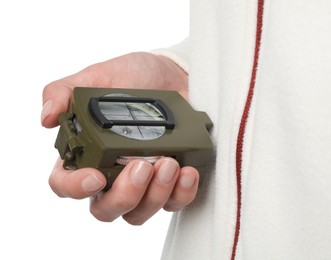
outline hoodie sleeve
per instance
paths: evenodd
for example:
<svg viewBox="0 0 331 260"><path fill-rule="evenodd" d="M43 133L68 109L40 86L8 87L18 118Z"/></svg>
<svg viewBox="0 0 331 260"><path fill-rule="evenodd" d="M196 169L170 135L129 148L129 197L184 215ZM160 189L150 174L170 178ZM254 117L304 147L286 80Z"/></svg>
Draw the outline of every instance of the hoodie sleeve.
<svg viewBox="0 0 331 260"><path fill-rule="evenodd" d="M151 52L154 54L164 56L168 58L178 65L179 66L187 73L189 72L189 64L188 60L189 54L189 38L186 38L186 39L179 43L171 46L167 48L156 49Z"/></svg>

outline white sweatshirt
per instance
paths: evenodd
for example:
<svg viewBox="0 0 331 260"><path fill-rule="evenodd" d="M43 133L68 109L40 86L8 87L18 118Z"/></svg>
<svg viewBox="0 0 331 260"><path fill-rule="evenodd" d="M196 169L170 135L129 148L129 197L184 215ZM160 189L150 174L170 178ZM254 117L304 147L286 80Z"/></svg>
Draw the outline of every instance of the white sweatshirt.
<svg viewBox="0 0 331 260"><path fill-rule="evenodd" d="M212 135L215 146L215 157L212 161L203 186L193 204L186 209L173 215L162 256L166 260L258 259L331 259L331 0L192 0L191 5L191 29L189 39L179 45L156 52L172 59L190 73L190 100L195 109L206 111L214 123Z"/></svg>

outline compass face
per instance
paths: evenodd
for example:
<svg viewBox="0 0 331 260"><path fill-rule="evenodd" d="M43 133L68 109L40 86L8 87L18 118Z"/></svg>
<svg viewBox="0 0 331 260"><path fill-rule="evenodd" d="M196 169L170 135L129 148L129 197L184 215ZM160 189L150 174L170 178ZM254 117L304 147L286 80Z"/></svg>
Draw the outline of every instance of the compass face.
<svg viewBox="0 0 331 260"><path fill-rule="evenodd" d="M99 107L100 111L105 118L110 121L122 120L129 121L145 122L150 121L164 121L165 117L164 116L159 109L155 107L152 103L144 102L126 102L122 101L114 102L110 102L99 100ZM109 130L115 133L128 138L138 140L153 140L163 136L166 130L165 126L153 126L131 125L113 125ZM132 96L124 94L111 94L104 97L132 97Z"/></svg>

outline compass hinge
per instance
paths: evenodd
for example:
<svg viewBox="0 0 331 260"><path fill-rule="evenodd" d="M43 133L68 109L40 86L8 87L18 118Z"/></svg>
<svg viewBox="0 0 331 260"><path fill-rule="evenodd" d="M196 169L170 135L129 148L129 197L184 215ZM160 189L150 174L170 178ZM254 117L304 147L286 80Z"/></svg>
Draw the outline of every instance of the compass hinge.
<svg viewBox="0 0 331 260"><path fill-rule="evenodd" d="M67 169L73 169L77 168L75 161L76 155L80 154L83 150L83 145L77 135L77 130L73 122L74 115L71 113L63 113L59 116L60 126L60 130L59 130L55 144L55 146L58 150L61 158L64 160L63 167Z"/></svg>

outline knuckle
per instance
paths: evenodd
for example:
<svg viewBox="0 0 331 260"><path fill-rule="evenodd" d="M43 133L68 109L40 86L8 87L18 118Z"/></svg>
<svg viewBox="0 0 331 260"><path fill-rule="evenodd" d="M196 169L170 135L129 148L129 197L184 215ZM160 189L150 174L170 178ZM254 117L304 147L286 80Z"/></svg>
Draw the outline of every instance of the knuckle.
<svg viewBox="0 0 331 260"><path fill-rule="evenodd" d="M177 203L175 203L172 201L167 203L163 206L163 208L164 210L170 212L174 212L179 211L185 207L186 205L181 204Z"/></svg>
<svg viewBox="0 0 331 260"><path fill-rule="evenodd" d="M94 217L95 218L100 221L103 222L112 222L117 218L115 218L111 216L105 212L101 210L97 209L93 208L95 209L91 209L90 212Z"/></svg>
<svg viewBox="0 0 331 260"><path fill-rule="evenodd" d="M165 211L174 212L181 210L190 204L194 199L194 196L193 198L189 197L184 197L186 198L170 198L167 203L163 206L163 208Z"/></svg>
<svg viewBox="0 0 331 260"><path fill-rule="evenodd" d="M128 223L135 226L139 226L143 225L146 221L147 220L143 217L139 216L135 214L125 214L127 215L123 215L122 218Z"/></svg>
<svg viewBox="0 0 331 260"><path fill-rule="evenodd" d="M179 211L183 209L182 207L176 207L178 208L174 207L173 207L165 205L163 208L165 211L170 212L175 212Z"/></svg>
<svg viewBox="0 0 331 260"><path fill-rule="evenodd" d="M130 210L136 207L139 202L136 198L131 198L130 196L124 195L119 195L114 198L113 203L114 208L123 210L124 211Z"/></svg>
<svg viewBox="0 0 331 260"><path fill-rule="evenodd" d="M49 185L54 193L59 197L61 197L61 198L65 197L63 193L61 191L59 187L58 181L52 176L54 175L51 175L48 180Z"/></svg>
<svg viewBox="0 0 331 260"><path fill-rule="evenodd" d="M90 213L98 220L104 222L112 222L118 217L114 217L109 210L109 209L100 203L96 202L92 197L90 200Z"/></svg>
<svg viewBox="0 0 331 260"><path fill-rule="evenodd" d="M165 198L161 196L154 196L149 198L147 204L148 202L149 208L161 208L166 202L168 198Z"/></svg>

